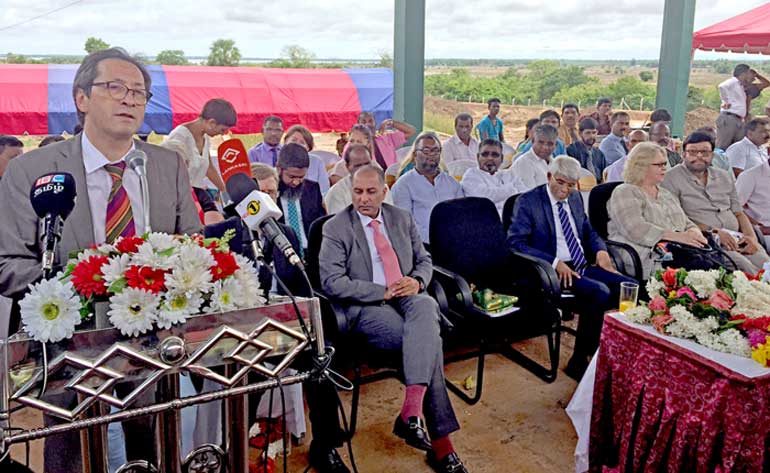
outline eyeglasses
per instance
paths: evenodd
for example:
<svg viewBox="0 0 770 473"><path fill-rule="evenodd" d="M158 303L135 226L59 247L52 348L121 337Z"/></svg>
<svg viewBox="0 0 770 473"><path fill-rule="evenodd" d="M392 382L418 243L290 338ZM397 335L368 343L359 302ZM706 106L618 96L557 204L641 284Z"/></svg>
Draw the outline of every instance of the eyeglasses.
<svg viewBox="0 0 770 473"><path fill-rule="evenodd" d="M105 88L113 99L118 100L124 100L130 92L131 92L136 103L143 105L148 103L153 94L147 90L141 89L131 89L121 82L111 81L104 82L95 82L91 85Z"/></svg>
<svg viewBox="0 0 770 473"><path fill-rule="evenodd" d="M649 165L654 166L661 168L665 168L667 164L667 162L658 162L656 163L652 163Z"/></svg>
<svg viewBox="0 0 770 473"><path fill-rule="evenodd" d="M710 150L685 150L685 151L688 155L705 157L710 155L714 152Z"/></svg>
<svg viewBox="0 0 770 473"><path fill-rule="evenodd" d="M485 151L478 154L483 157L490 157L497 158L501 157L501 154L498 152L489 151Z"/></svg>
<svg viewBox="0 0 770 473"><path fill-rule="evenodd" d="M427 155L432 155L439 154L442 148L438 147L422 147L424 148L419 148L415 150Z"/></svg>

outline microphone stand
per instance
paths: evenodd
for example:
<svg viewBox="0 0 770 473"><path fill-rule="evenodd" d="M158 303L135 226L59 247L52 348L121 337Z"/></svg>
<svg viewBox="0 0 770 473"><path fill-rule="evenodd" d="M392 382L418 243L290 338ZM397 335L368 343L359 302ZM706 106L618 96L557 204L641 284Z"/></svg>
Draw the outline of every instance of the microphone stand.
<svg viewBox="0 0 770 473"><path fill-rule="evenodd" d="M148 185L146 174L142 168L142 172L138 172L140 180L140 184L142 196L143 206L143 215L144 231L148 233L152 232L150 221L150 203Z"/></svg>

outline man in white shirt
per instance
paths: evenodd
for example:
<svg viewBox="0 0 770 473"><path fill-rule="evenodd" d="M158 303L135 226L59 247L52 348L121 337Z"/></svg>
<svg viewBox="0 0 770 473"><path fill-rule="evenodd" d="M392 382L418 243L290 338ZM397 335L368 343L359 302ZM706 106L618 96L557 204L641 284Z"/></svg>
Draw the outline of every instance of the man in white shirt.
<svg viewBox="0 0 770 473"><path fill-rule="evenodd" d="M757 77L757 73L745 64L738 64L734 69L733 76L719 84L718 88L722 102L720 109L720 114L716 121L717 129L717 135L716 148L725 149L742 138L744 122L746 118L750 101L746 93L746 87L752 84L753 80Z"/></svg>
<svg viewBox="0 0 770 473"><path fill-rule="evenodd" d="M762 164L754 167L741 173L736 180L736 187L739 203L746 209L745 214L753 225L757 226L765 238L766 244L770 246L770 184L770 161L766 158Z"/></svg>
<svg viewBox="0 0 770 473"><path fill-rule="evenodd" d="M475 160L479 147L479 141L472 137L471 133L473 126L473 119L471 115L467 113L460 113L455 118L454 126L456 134L443 143L444 152L442 158L445 164L459 160Z"/></svg>
<svg viewBox="0 0 770 473"><path fill-rule="evenodd" d="M603 182L609 182L624 181L623 175L626 162L628 158L628 154L616 161L605 169ZM630 153L633 148L638 144L642 142L648 141L648 134L642 130L634 130L628 134L628 152Z"/></svg>
<svg viewBox="0 0 770 473"><path fill-rule="evenodd" d="M526 188L522 181L509 170L499 170L503 160L502 144L498 140L486 139L481 143L477 158L479 167L468 169L463 176L461 184L466 197L485 197L492 201L496 206L501 217L505 201L512 195L524 192Z"/></svg>
<svg viewBox="0 0 770 473"><path fill-rule="evenodd" d="M770 140L770 120L763 118L757 118L750 121L746 126L746 135L742 140L735 143L726 149L725 153L736 177L742 172L760 164L768 159L768 153L765 146Z"/></svg>
<svg viewBox="0 0 770 473"><path fill-rule="evenodd" d="M526 191L547 183L547 169L557 142L558 136L558 129L550 125L539 125L535 128L531 148L515 160L511 168L512 173L518 177L524 185Z"/></svg>
<svg viewBox="0 0 770 473"><path fill-rule="evenodd" d="M329 214L335 214L343 210L352 203L352 176L357 169L369 164L376 165L372 160L371 152L368 146L359 144L353 144L347 146L343 154L343 159L349 174L340 180L331 187L324 197L324 204ZM393 204L391 193L386 189L386 193L384 201L389 204Z"/></svg>

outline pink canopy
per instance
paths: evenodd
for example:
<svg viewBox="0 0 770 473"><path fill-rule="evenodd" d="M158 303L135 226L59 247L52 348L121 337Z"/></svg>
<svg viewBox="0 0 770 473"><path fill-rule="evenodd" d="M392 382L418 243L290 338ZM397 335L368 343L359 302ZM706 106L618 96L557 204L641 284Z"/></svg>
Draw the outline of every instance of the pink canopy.
<svg viewBox="0 0 770 473"><path fill-rule="evenodd" d="M766 3L749 11L695 32L693 36L693 49L709 51L763 54L770 54L770 3Z"/></svg>

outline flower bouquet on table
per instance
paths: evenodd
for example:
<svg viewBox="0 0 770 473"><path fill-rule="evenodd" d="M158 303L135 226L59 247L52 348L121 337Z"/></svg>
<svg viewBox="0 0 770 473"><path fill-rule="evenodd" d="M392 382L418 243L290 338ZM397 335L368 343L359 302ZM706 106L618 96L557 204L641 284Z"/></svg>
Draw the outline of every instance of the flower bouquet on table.
<svg viewBox="0 0 770 473"><path fill-rule="evenodd" d="M770 264L766 264L764 269L754 276L740 271L728 272L722 268L718 270L687 270L670 268L658 271L648 282L646 287L651 301L628 310L624 314L631 322L653 325L659 333L694 340L699 344L718 351L752 358L764 366L770 366L770 275L768 271Z"/></svg>
<svg viewBox="0 0 770 473"><path fill-rule="evenodd" d="M254 307L265 302L259 295L259 284L253 263L248 259L229 250L228 243L235 233L230 231L222 238L204 238L200 235L186 236L152 233L139 237L120 238L112 244L102 244L73 254L63 270L53 278L31 285L30 291L20 302L23 328L33 339L44 342L55 342L70 338L81 321L93 316L95 302L105 301L110 305L107 314L110 323L127 336L135 336L157 328L167 328L185 321L187 317L198 314Z"/></svg>

